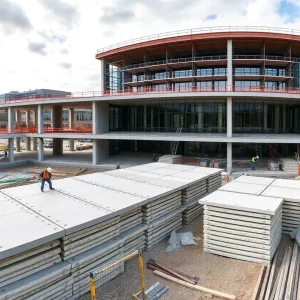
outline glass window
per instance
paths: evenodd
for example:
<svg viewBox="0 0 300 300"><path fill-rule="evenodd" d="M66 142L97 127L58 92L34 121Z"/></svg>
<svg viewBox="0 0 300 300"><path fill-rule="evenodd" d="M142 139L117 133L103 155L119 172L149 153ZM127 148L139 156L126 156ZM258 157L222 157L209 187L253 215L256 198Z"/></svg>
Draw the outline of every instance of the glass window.
<svg viewBox="0 0 300 300"><path fill-rule="evenodd" d="M185 77L189 77L193 76L192 71L192 69L187 69L183 70L175 70L173 73L173 77L176 78Z"/></svg>
<svg viewBox="0 0 300 300"><path fill-rule="evenodd" d="M240 67L242 68L238 67L240 68L235 68L234 70L234 74L237 76L256 75L260 75L260 68L248 67Z"/></svg>
<svg viewBox="0 0 300 300"><path fill-rule="evenodd" d="M212 76L213 74L213 69L211 68L198 68L196 74L198 76Z"/></svg>

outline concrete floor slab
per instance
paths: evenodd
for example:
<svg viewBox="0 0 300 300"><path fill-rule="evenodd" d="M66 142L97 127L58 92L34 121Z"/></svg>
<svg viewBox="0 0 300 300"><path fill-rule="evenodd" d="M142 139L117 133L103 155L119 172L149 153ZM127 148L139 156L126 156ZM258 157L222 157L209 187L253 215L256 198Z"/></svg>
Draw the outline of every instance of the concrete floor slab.
<svg viewBox="0 0 300 300"><path fill-rule="evenodd" d="M0 214L0 218L3 216L16 213L21 211L25 211L29 209L28 208L14 200L5 200L7 201L2 201L1 204Z"/></svg>
<svg viewBox="0 0 300 300"><path fill-rule="evenodd" d="M93 225L112 217L113 216L113 212L103 208L98 207L83 201L74 198L65 194L63 194L57 191L49 191L51 192L46 192L24 197L18 197L16 200L30 208L32 210L38 213L49 220L65 229L67 235L69 234Z"/></svg>
<svg viewBox="0 0 300 300"><path fill-rule="evenodd" d="M199 200L199 204L205 204L213 206L229 208L233 209L244 210L252 212L264 213L272 215L275 215L277 211L281 209L281 206L283 202L283 199L278 197L268 197L237 193L231 192L221 191L217 191Z"/></svg>
<svg viewBox="0 0 300 300"><path fill-rule="evenodd" d="M63 228L34 212L27 210L0 217L0 230L1 234L0 245L0 260L5 258L39 246L62 237L64 234Z"/></svg>
<svg viewBox="0 0 300 300"><path fill-rule="evenodd" d="M265 185L263 185L248 183L233 181L219 188L219 190L224 191L240 193L246 194L259 195L265 190L267 186Z"/></svg>
<svg viewBox="0 0 300 300"><path fill-rule="evenodd" d="M299 202L300 200L300 194L298 189L293 189L285 187L278 187L270 185L262 194L262 195L266 196L277 197L281 197L285 200L288 200L294 202Z"/></svg>
<svg viewBox="0 0 300 300"><path fill-rule="evenodd" d="M143 198L137 195L127 194L122 192L99 186L90 184L85 184L87 185L82 186L66 188L61 188L60 191L73 197L77 197L82 200L93 205L111 212L116 212L119 214L123 213L142 205L148 201L147 198Z"/></svg>
<svg viewBox="0 0 300 300"><path fill-rule="evenodd" d="M298 180L294 180L280 179L275 179L271 185L272 186L288 188L299 189L300 191L300 181Z"/></svg>
<svg viewBox="0 0 300 300"><path fill-rule="evenodd" d="M40 183L34 183L34 184L16 187L12 188L2 189L1 192L5 195L14 198L31 196L39 194L41 194L41 192Z"/></svg>
<svg viewBox="0 0 300 300"><path fill-rule="evenodd" d="M246 183L262 185L266 185L266 186L271 184L276 179L272 178L259 177L253 176L241 176L237 178L236 177L235 182L239 182ZM299 183L299 189L300 187L300 181Z"/></svg>

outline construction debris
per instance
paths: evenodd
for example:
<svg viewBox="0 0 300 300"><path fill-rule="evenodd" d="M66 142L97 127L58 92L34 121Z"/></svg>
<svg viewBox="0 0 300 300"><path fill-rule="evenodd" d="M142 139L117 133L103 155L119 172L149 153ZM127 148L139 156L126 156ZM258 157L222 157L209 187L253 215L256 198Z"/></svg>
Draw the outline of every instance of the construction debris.
<svg viewBox="0 0 300 300"><path fill-rule="evenodd" d="M223 299L235 300L236 298L236 296L227 294L203 287L198 285L194 285L185 281L181 280L157 270L156 271L155 269L154 274L163 278L182 285L188 288L194 289L199 291L204 292L211 295L219 297Z"/></svg>
<svg viewBox="0 0 300 300"><path fill-rule="evenodd" d="M163 163L172 164L176 164L181 162L182 160L182 156L180 155L164 155L159 157L158 162Z"/></svg>

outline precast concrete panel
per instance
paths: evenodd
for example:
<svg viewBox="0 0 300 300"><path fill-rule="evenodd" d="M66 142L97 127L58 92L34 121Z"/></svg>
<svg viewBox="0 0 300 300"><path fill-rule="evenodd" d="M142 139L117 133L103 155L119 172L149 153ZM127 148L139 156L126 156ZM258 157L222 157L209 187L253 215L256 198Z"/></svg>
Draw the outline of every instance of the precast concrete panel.
<svg viewBox="0 0 300 300"><path fill-rule="evenodd" d="M209 174L203 174L187 172L181 172L173 176L176 178L176 177L186 179L190 181L192 184L192 181L196 181L208 179L206 178L210 177Z"/></svg>
<svg viewBox="0 0 300 300"><path fill-rule="evenodd" d="M211 175L220 173L224 170L216 168L200 167L195 167L197 168L193 168L190 172L195 173L205 174L209 174Z"/></svg>
<svg viewBox="0 0 300 300"><path fill-rule="evenodd" d="M280 179L276 179L272 182L271 186L280 187L288 188L299 189L300 191L300 181L298 180L294 180Z"/></svg>
<svg viewBox="0 0 300 300"><path fill-rule="evenodd" d="M65 187L69 187L78 186L82 184L76 180L74 179L76 178L63 178L65 179L52 180L53 187L56 189L59 188Z"/></svg>
<svg viewBox="0 0 300 300"><path fill-rule="evenodd" d="M46 192L35 195L17 198L18 201L58 225L65 229L67 235L98 223L106 220L112 217L113 213L107 209L101 208L83 201L61 193L57 191L53 191L49 192Z"/></svg>
<svg viewBox="0 0 300 300"><path fill-rule="evenodd" d="M147 202L147 198L143 198L139 196L135 195L127 194L110 189L99 186L94 185L90 185L89 189L82 189L82 187L77 187L67 188L61 189L61 191L74 197L77 197L83 201L95 206L99 207L111 212L116 212L120 214L142 205Z"/></svg>
<svg viewBox="0 0 300 300"><path fill-rule="evenodd" d="M0 202L4 201L11 200L11 197L8 196L0 192Z"/></svg>
<svg viewBox="0 0 300 300"><path fill-rule="evenodd" d="M22 196L23 197L30 196L34 195L41 194L41 190L39 182L34 184L28 185L11 188L9 188L1 190L1 191L3 194L11 197L14 198Z"/></svg>
<svg viewBox="0 0 300 300"><path fill-rule="evenodd" d="M42 245L46 243L62 237L64 234L64 229L56 224L39 215L34 212L26 210L0 217L0 260L5 258L28 250Z"/></svg>
<svg viewBox="0 0 300 300"><path fill-rule="evenodd" d="M153 199L157 197L160 197L173 191L171 188L150 185L146 183L136 182L132 180L114 177L100 173L92 174L81 176L76 177L76 180L81 180L100 186L117 191L134 195L139 196L145 198L149 198Z"/></svg>
<svg viewBox="0 0 300 300"><path fill-rule="evenodd" d="M263 185L247 183L241 182L233 181L219 188L219 190L233 192L245 194L260 195L267 187L267 185Z"/></svg>
<svg viewBox="0 0 300 300"><path fill-rule="evenodd" d="M7 201L2 201L0 205L0 218L3 216L16 213L22 211L28 210L28 208L14 200L5 200Z"/></svg>
<svg viewBox="0 0 300 300"><path fill-rule="evenodd" d="M174 175L182 172L182 171L166 168L157 168L159 169L151 170L150 169L149 173L161 175L167 176L170 175Z"/></svg>
<svg viewBox="0 0 300 300"><path fill-rule="evenodd" d="M278 197L279 196L277 193L277 197L268 197L237 193L231 192L221 191L217 191L199 200L199 204L205 204L218 207L222 207L249 211L253 212L266 213L271 215L275 215L278 210L283 202L283 199Z"/></svg>
<svg viewBox="0 0 300 300"><path fill-rule="evenodd" d="M168 164L164 167L166 168L180 171L192 171L194 169L199 167L196 166L192 166L182 165L172 164Z"/></svg>
<svg viewBox="0 0 300 300"><path fill-rule="evenodd" d="M278 197L282 197L284 200L288 200L292 202L299 202L300 200L300 193L298 189L281 187L273 186L272 185L268 187L267 188L262 194L264 196Z"/></svg>
<svg viewBox="0 0 300 300"><path fill-rule="evenodd" d="M251 176L244 176L244 175L235 179L234 182L238 182L247 183L253 184L266 185L266 186L271 184L276 179L272 178L259 177ZM299 183L299 187L300 189L300 185Z"/></svg>

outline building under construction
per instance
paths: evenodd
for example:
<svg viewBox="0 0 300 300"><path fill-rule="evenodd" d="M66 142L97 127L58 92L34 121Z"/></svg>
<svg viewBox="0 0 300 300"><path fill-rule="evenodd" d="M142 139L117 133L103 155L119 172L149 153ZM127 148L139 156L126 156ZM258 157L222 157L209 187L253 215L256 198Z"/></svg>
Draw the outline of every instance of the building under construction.
<svg viewBox="0 0 300 300"><path fill-rule="evenodd" d="M53 154L63 154L62 139L88 138L93 140L93 155L92 162L95 166L108 156L125 151L148 152L168 154L172 153L174 142L179 142L176 154L199 157L217 157L227 159L227 171L232 170L232 156L249 158L254 155L273 156L274 150L282 156L295 155L300 136L300 106L299 102L300 84L300 32L293 30L262 27L217 27L187 30L156 35L129 41L99 49L96 55L98 61L101 78L97 92L75 93L68 95L48 95L38 98L10 99L1 103L1 109L8 109L8 127L1 134L10 141L10 162L14 160L13 147L14 139L24 135L29 138L37 138L42 146L43 138L53 138ZM92 109L92 129L76 128L73 116L70 120L68 129L63 128L63 109ZM13 121L20 111L35 111L35 125L19 132ZM45 130L42 120L45 109L53 110L53 130ZM43 147L39 147L39 160L43 160Z"/></svg>

